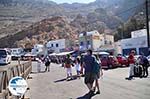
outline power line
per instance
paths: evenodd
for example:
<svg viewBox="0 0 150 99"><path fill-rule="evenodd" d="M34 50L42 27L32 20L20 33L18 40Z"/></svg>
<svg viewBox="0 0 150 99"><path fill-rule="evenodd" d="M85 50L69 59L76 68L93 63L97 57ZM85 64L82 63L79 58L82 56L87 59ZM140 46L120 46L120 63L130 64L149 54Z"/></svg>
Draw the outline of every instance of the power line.
<svg viewBox="0 0 150 99"><path fill-rule="evenodd" d="M114 14L117 16L121 16L121 15L126 13L130 11L139 7L140 6L144 5L144 3L137 5L133 7L123 11L119 13Z"/></svg>

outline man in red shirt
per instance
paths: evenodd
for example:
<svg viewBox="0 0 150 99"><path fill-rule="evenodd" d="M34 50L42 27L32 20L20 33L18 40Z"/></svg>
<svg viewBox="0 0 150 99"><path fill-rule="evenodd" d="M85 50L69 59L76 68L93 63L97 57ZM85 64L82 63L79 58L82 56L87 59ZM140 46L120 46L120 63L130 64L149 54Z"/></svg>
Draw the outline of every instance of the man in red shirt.
<svg viewBox="0 0 150 99"><path fill-rule="evenodd" d="M128 80L131 80L133 78L134 74L134 69L135 61L134 56L135 52L136 51L132 50L128 58L129 65L130 67L129 76Z"/></svg>

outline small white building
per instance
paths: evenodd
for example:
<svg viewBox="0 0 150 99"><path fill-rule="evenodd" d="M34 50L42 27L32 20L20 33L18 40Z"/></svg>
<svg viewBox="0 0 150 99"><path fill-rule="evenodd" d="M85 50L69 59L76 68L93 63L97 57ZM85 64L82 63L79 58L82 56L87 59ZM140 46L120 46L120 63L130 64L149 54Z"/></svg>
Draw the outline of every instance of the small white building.
<svg viewBox="0 0 150 99"><path fill-rule="evenodd" d="M100 36L99 32L95 30L95 31L81 33L79 36L79 42L80 50L84 51L83 50L91 49L95 51L97 51L99 48L101 44L100 41Z"/></svg>
<svg viewBox="0 0 150 99"><path fill-rule="evenodd" d="M40 54L45 55L46 54L46 50L44 45L40 44L35 44L34 47L31 52L32 54L36 55Z"/></svg>
<svg viewBox="0 0 150 99"><path fill-rule="evenodd" d="M93 51L97 51L102 50L104 46L108 45L112 45L114 42L114 36L105 34L101 34L96 30L94 31L81 33L79 36L79 40L80 50L92 49Z"/></svg>
<svg viewBox="0 0 150 99"><path fill-rule="evenodd" d="M121 40L121 45L123 54L127 54L126 55L130 53L131 50L135 50L136 52L136 54L140 54L145 53L143 54L148 55L149 54L148 50L147 37L147 30L146 29L142 29L140 30L139 30L131 32L131 38L127 39L125 39Z"/></svg>
<svg viewBox="0 0 150 99"><path fill-rule="evenodd" d="M64 51L68 48L70 47L70 43L69 40L63 39L59 39L57 40L52 40L47 43L46 46L48 50L54 52L58 53Z"/></svg>

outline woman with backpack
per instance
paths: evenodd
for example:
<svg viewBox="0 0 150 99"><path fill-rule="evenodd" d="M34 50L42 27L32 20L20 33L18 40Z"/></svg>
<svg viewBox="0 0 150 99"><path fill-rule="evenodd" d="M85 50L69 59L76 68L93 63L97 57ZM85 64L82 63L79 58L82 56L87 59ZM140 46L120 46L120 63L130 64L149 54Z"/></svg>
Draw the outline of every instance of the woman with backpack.
<svg viewBox="0 0 150 99"><path fill-rule="evenodd" d="M96 55L95 60L95 65L97 65L97 69L96 67L97 70L94 70L95 74L96 74L95 77L95 86L93 87L94 91L95 91L97 87L97 91L96 94L100 94L99 80L99 79L103 74L103 72L101 66L101 60L100 60L98 55Z"/></svg>

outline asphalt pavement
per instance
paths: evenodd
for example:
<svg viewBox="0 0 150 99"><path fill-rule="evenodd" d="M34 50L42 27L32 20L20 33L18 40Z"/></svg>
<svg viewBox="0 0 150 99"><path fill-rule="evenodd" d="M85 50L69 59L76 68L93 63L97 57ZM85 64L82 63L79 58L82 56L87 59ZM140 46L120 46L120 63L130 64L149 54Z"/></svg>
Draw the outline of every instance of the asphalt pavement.
<svg viewBox="0 0 150 99"><path fill-rule="evenodd" d="M42 71L41 73L37 73L37 65L34 61L33 66L33 70L31 75L30 73L30 79L27 80L30 89L27 92L25 96L26 98L35 99L88 99L86 98L85 98L88 91L88 90L84 83L84 78L71 80L72 81L67 81L65 80L66 76L66 70L60 65L55 64L51 64L51 68L50 72L44 72L45 65L42 66ZM129 67L126 68L120 68L108 70L105 70L104 73L103 77L100 80L101 94L97 95L95 95L90 99L150 99L150 76L147 78L134 78L134 79L130 81L124 79L128 76ZM73 66L73 72L74 76L76 74L75 69Z"/></svg>

